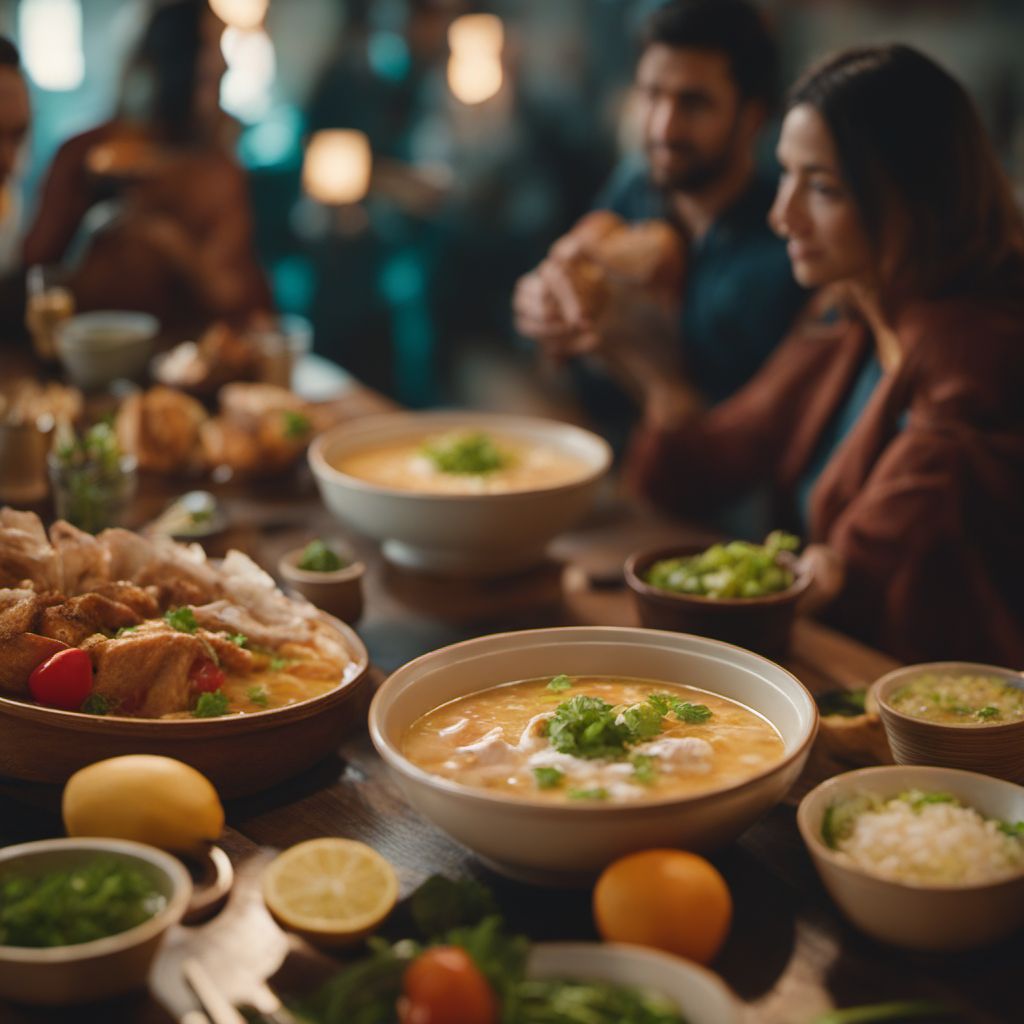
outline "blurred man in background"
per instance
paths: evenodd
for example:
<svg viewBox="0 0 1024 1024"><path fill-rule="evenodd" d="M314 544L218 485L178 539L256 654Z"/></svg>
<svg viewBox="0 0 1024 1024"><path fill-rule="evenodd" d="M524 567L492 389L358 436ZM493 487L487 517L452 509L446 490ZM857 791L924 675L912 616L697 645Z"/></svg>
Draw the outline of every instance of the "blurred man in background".
<svg viewBox="0 0 1024 1024"><path fill-rule="evenodd" d="M13 43L5 37L0 36L0 274L8 274L16 264L20 218L20 202L16 191L12 186L12 180L23 144L29 130L31 117L28 90L21 71L19 55Z"/></svg>
<svg viewBox="0 0 1024 1024"><path fill-rule="evenodd" d="M777 58L774 43L757 11L745 0L675 0L658 9L647 22L635 82L644 160L621 165L595 206L629 222L663 218L677 231L685 269L676 286L679 303L671 313L678 342L665 356L667 369L682 369L709 403L729 396L751 377L787 330L807 295L794 282L784 245L769 229L766 218L775 193L775 175L757 169L757 142L775 100ZM644 310L618 259L602 258L606 239L618 238L617 252L634 245L634 262L672 265L680 260L660 235L637 233L631 242L616 219L592 213L552 247L551 257L518 282L514 300L517 328L554 357L600 353L602 332L623 330L646 336ZM623 409L622 392L588 374L582 382L583 399L597 421L614 439L631 413ZM664 255L641 251L652 239L665 249ZM580 258L587 260L586 273L580 273ZM588 301L588 290L602 301Z"/></svg>

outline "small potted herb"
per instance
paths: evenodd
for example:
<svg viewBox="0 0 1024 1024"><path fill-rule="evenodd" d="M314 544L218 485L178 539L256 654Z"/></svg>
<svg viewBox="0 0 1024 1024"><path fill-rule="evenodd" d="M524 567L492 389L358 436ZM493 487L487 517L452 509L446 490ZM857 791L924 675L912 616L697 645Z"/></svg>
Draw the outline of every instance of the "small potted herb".
<svg viewBox="0 0 1024 1024"><path fill-rule="evenodd" d="M279 561L279 573L289 587L318 607L344 621L351 623L356 621L362 613L363 601L361 580L366 566L355 559L351 552L342 546L317 538L304 546L288 552Z"/></svg>
<svg viewBox="0 0 1024 1024"><path fill-rule="evenodd" d="M95 533L119 523L136 490L136 459L123 453L110 423L101 420L82 434L69 433L58 439L49 457L49 471L57 516L90 533Z"/></svg>

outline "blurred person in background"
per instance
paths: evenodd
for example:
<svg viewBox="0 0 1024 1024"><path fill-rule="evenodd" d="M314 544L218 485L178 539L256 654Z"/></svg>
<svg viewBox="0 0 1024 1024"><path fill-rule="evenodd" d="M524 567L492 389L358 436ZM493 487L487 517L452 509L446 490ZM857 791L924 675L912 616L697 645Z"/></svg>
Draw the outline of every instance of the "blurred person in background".
<svg viewBox="0 0 1024 1024"><path fill-rule="evenodd" d="M1024 561L1024 416L1019 391L1024 375L1024 221L969 96L958 82L926 56L904 45L846 51L810 70L793 89L778 148L783 173L771 221L786 243L797 279L807 288L839 288L841 303L835 311L794 331L755 378L733 398L705 412L698 389L667 370L655 347L638 338L604 338L605 355L644 397L645 420L633 440L627 475L636 489L673 510L691 516L763 482L773 486L777 523L803 532L826 615L833 623L906 661L958 659L1024 665L1024 607L1018 598Z"/></svg>
<svg viewBox="0 0 1024 1024"><path fill-rule="evenodd" d="M230 120L219 107L219 86L226 66L219 47L223 26L203 0L173 0L155 9L124 75L118 112L111 120L62 144L44 180L36 216L25 240L23 254L25 265L73 262L72 286L78 309L113 308L144 310L157 316L166 327L196 328L217 317L242 322L253 312L271 307L267 285L252 248L252 219L245 176L231 153ZM106 223L93 224L105 212Z"/></svg>
<svg viewBox="0 0 1024 1024"><path fill-rule="evenodd" d="M807 294L795 283L783 243L771 232L766 219L775 191L775 176L758 171L755 147L774 102L777 58L774 44L758 12L744 0L674 0L655 11L646 25L635 81L645 161L629 160L619 168L595 206L631 222L663 218L677 230L685 251L680 310L673 311L677 335L665 357L685 364L689 378L709 403L726 398L751 377L789 328ZM518 330L558 358L599 349L600 333L615 324L642 331L645 318L607 286L602 309L594 314L573 271L574 257L594 255L588 248L595 236L615 227L615 222L592 214L552 247L551 257L518 282L513 303ZM622 402L587 376L584 391L599 423L622 418Z"/></svg>
<svg viewBox="0 0 1024 1024"><path fill-rule="evenodd" d="M21 204L19 194L13 182L23 145L30 129L31 115L28 89L22 73L18 50L9 39L0 35L0 319L1 343L10 335L21 335L24 306L24 281L20 263L21 225Z"/></svg>

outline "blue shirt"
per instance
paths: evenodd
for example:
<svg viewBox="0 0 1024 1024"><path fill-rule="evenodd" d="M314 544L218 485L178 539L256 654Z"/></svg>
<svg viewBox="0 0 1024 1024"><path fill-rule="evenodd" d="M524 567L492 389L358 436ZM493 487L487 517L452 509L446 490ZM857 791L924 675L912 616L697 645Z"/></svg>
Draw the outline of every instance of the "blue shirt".
<svg viewBox="0 0 1024 1024"><path fill-rule="evenodd" d="M873 347L853 381L845 399L833 415L818 441L813 454L796 486L796 510L805 537L809 535L809 510L811 493L825 467L857 421L883 375L882 369Z"/></svg>
<svg viewBox="0 0 1024 1024"><path fill-rule="evenodd" d="M684 293L681 331L683 352L691 381L710 402L721 401L747 382L786 334L807 293L795 283L784 243L768 228L767 216L775 196L775 180L758 174L737 201L717 218L704 236L690 247ZM612 210L627 220L674 219L665 194L651 182L646 165L633 160L619 166L594 207Z"/></svg>

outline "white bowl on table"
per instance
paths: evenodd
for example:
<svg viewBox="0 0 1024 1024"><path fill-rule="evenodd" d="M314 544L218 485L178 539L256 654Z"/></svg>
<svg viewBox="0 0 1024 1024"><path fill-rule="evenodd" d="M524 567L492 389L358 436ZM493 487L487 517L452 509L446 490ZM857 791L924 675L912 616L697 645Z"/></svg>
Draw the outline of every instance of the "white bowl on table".
<svg viewBox="0 0 1024 1024"><path fill-rule="evenodd" d="M576 426L538 418L467 412L390 413L340 425L316 438L310 447L309 460L326 506L339 518L363 534L383 542L383 553L392 561L405 567L437 573L488 577L525 569L541 561L549 540L578 522L590 507L601 480L611 465L611 451L605 440ZM499 493L441 494L391 488L364 481L334 467L338 460L367 449L453 431L484 431L548 446L579 460L583 468L579 476L565 484Z"/></svg>
<svg viewBox="0 0 1024 1024"><path fill-rule="evenodd" d="M565 627L491 635L459 643L422 656L394 672L379 689L370 708L369 725L372 742L393 771L407 799L418 812L497 869L516 878L554 884L583 882L620 856L639 850L664 846L706 851L726 845L783 798L804 767L819 721L813 698L796 678L777 664L746 650L706 638L638 628L604 627ZM785 743L782 759L744 781L696 795L610 804L566 804L510 796L472 787L433 774L412 763L401 753L404 734L418 717L451 700L507 682L562 674L575 675L617 675L665 681L680 680L747 705L774 725Z"/></svg>
<svg viewBox="0 0 1024 1024"><path fill-rule="evenodd" d="M85 390L103 388L117 378L137 379L145 372L160 325L157 319L146 313L126 311L94 311L76 315L63 322L56 331L56 352L73 383Z"/></svg>
<svg viewBox="0 0 1024 1024"><path fill-rule="evenodd" d="M128 930L90 942L47 948L37 948L0 945L0 1000L30 1004L54 1006L78 1004L111 998L144 986L155 954L167 930L183 917L192 895L192 882L186 869L175 857L153 847L132 841L101 838L68 838L19 844L0 850L0 878L16 863L26 872L69 867L101 854L127 861L146 873L166 900L165 907L148 920Z"/></svg>
<svg viewBox="0 0 1024 1024"><path fill-rule="evenodd" d="M883 942L915 950L941 952L964 950L996 942L1024 926L1024 872L1000 881L975 884L928 885L890 880L866 871L826 845L821 833L825 812L834 802L863 793L876 793L887 798L915 788L924 792L948 792L986 817L1016 822L1024 819L1024 787L978 773L938 767L894 765L860 769L829 778L802 798L796 822L824 886L845 916L859 929Z"/></svg>
<svg viewBox="0 0 1024 1024"><path fill-rule="evenodd" d="M626 944L604 943L541 943L532 947L527 964L527 977L533 980L549 979L584 982L591 981L633 987L663 996L676 1007L688 1024L739 1024L742 1019L739 1003L725 983L713 972L692 962L655 950Z"/></svg>

